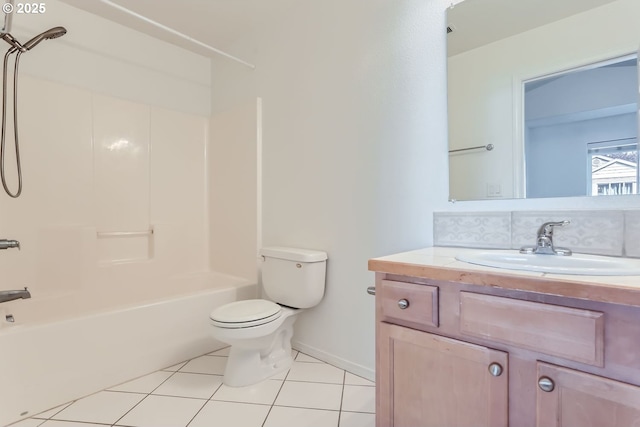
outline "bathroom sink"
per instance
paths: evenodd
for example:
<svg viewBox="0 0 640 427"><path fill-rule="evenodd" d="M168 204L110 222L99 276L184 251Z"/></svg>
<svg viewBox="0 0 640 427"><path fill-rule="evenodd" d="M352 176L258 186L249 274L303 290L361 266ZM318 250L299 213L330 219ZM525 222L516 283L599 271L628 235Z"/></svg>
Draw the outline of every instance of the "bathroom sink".
<svg viewBox="0 0 640 427"><path fill-rule="evenodd" d="M574 254L570 256L530 254L521 254L517 251L507 251L494 250L471 252L456 256L457 260L473 264L491 267L507 269L560 274L604 276L640 275L640 259L619 258L580 254Z"/></svg>

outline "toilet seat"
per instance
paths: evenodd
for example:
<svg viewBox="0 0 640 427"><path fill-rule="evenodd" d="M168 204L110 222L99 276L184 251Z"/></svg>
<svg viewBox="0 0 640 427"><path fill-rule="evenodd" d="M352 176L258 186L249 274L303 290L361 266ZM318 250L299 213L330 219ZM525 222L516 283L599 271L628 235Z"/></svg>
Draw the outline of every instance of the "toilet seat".
<svg viewBox="0 0 640 427"><path fill-rule="evenodd" d="M211 312L210 317L212 324L218 327L232 329L245 328L262 325L272 322L281 317L283 310L281 306L271 301L259 299L253 299L234 302L222 306Z"/></svg>

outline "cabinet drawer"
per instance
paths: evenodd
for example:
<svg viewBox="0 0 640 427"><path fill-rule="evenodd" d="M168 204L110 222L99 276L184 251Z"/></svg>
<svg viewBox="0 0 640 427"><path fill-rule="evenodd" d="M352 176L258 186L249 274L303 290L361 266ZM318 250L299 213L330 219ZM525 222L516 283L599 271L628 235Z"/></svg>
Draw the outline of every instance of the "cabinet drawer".
<svg viewBox="0 0 640 427"><path fill-rule="evenodd" d="M393 323L395 321L407 322L424 326L438 326L438 288L434 286L414 284L410 283L385 280L382 280L379 291L380 303L382 316L381 320Z"/></svg>
<svg viewBox="0 0 640 427"><path fill-rule="evenodd" d="M604 315L600 312L565 307L467 292L460 292L460 330L463 334L508 344L586 364L603 367Z"/></svg>

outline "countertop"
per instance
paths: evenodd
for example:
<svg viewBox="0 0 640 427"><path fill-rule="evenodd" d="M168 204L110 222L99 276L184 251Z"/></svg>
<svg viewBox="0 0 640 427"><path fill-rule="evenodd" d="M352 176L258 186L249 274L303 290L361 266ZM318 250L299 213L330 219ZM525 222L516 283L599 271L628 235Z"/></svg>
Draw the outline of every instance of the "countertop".
<svg viewBox="0 0 640 427"><path fill-rule="evenodd" d="M456 260L456 256L476 249L445 247L431 247L370 259L368 263L368 270L377 272L445 281L449 281L505 289L541 293L560 296L640 307L640 276L592 276L553 274L505 269L480 266Z"/></svg>

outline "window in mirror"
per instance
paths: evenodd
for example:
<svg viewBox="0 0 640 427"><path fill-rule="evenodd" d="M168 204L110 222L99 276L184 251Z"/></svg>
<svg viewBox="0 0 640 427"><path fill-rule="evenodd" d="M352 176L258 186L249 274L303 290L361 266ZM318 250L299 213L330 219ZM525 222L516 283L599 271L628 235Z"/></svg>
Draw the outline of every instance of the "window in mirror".
<svg viewBox="0 0 640 427"><path fill-rule="evenodd" d="M524 140L526 197L556 197L598 195L637 194L638 173L637 120L638 77L637 56L635 54L524 82Z"/></svg>
<svg viewBox="0 0 640 427"><path fill-rule="evenodd" d="M638 153L637 138L623 139L625 140L596 142L588 144L589 165L590 175L589 179L590 185L589 194L593 196L602 195L625 195L638 193Z"/></svg>

